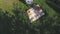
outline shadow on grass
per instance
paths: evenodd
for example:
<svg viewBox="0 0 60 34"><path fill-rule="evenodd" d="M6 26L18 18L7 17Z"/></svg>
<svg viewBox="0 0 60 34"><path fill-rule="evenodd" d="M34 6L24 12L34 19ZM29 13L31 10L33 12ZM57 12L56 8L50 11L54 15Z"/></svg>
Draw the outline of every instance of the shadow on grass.
<svg viewBox="0 0 60 34"><path fill-rule="evenodd" d="M60 13L60 8L59 4L60 6L59 2L58 4L52 1L47 0L46 2L48 5L49 6L53 8L56 12Z"/></svg>
<svg viewBox="0 0 60 34"><path fill-rule="evenodd" d="M25 1L26 0L18 0L21 2L25 4L26 4Z"/></svg>
<svg viewBox="0 0 60 34"><path fill-rule="evenodd" d="M15 16L12 16L10 17L10 15L8 15L9 13L8 11L5 11L6 13L2 13L2 9L0 9L0 32L1 34L22 34L23 33L23 34L26 34L26 29L28 31L30 27L29 26L27 23L25 23L26 22L24 19L21 15L19 15L20 14L20 11L19 11L20 9L19 10L17 9L16 8L13 10L12 10L15 15ZM15 9L16 9L16 10Z"/></svg>
<svg viewBox="0 0 60 34"><path fill-rule="evenodd" d="M60 28L58 25L58 22L57 24L58 21L56 21L52 18L48 16L40 18L40 21L41 25L39 26L40 32L42 34L47 34L45 33L50 34L59 34L59 29L60 31L59 27ZM56 22L56 25L54 25L54 22Z"/></svg>
<svg viewBox="0 0 60 34"><path fill-rule="evenodd" d="M28 6L25 1L26 0L18 0L21 2L27 6Z"/></svg>

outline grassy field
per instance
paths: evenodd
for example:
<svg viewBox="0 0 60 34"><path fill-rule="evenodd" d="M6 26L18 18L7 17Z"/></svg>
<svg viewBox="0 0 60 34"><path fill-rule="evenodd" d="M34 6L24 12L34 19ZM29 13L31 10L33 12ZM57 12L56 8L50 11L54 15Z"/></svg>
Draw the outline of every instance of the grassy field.
<svg viewBox="0 0 60 34"><path fill-rule="evenodd" d="M2 8L4 10L9 10L9 11L14 8L12 7L15 5L12 5L18 2L18 0L0 0L0 8Z"/></svg>
<svg viewBox="0 0 60 34"><path fill-rule="evenodd" d="M10 16L13 15L14 15L12 11L12 10L16 3L18 3L18 0L0 0L0 7L3 11L5 14L6 10L8 12Z"/></svg>
<svg viewBox="0 0 60 34"><path fill-rule="evenodd" d="M52 17L56 14L55 10L54 10L46 4L46 0L34 0L34 3L36 3L40 5L45 11L46 9L46 11L48 14L48 16ZM26 6L26 5L21 2L20 3L20 7L24 9L28 8Z"/></svg>
<svg viewBox="0 0 60 34"><path fill-rule="evenodd" d="M14 5L12 5L18 3L20 8L25 10L29 8L22 2L17 0L0 0L0 8L2 8L4 10L8 10L9 11L13 9ZM53 17L54 14L55 16L56 12L46 4L46 0L34 0L34 3L36 3L40 5L43 9L47 11L48 15L48 16ZM11 12L10 11L10 13L11 13Z"/></svg>
<svg viewBox="0 0 60 34"><path fill-rule="evenodd" d="M36 1L39 2L37 3L41 5L43 9L45 9L50 17L54 17L52 16L55 15L55 11L46 4L46 0L40 0Z"/></svg>
<svg viewBox="0 0 60 34"><path fill-rule="evenodd" d="M46 4L46 0L34 0L33 4L34 2L34 4L38 4L44 9L42 10L46 10L44 11L48 13L48 15L43 16L36 21L32 23L30 22L28 18L27 11L28 8L30 7L28 6L23 2L20 0L21 1L17 0L0 0L0 8L2 8L3 12L4 12L6 13L2 13L1 11L0 16L0 22L1 28L0 29L2 30L0 30L3 34L7 34L5 33L9 34L7 33L11 34L9 33L14 34L12 33L16 34L14 33L18 34L22 33L21 34L25 33L23 34L27 33L28 34L29 33L30 34L34 33L32 34L41 34L39 33L44 34L44 33L47 34L53 34L54 33L55 34L55 32L59 31L60 29L60 15L54 10L52 10L54 9L47 5L49 4ZM22 9L22 10L18 9L16 8L18 7ZM26 11L21 11L24 10L26 10ZM9 12L6 12L7 10ZM57 32L56 34L59 34ZM13 9L14 7L14 11ZM15 10L16 9L18 10ZM45 12L45 14L46 14L46 13ZM57 15L56 16L56 14L57 14ZM11 17L10 18L10 16L11 16Z"/></svg>
<svg viewBox="0 0 60 34"><path fill-rule="evenodd" d="M26 10L30 7L26 6L27 5L23 2L18 0L0 0L0 8L2 8L4 10L8 11L10 15L13 15L13 12L11 10L13 9L14 5L14 4L18 3L19 7L24 10ZM46 0L34 0L33 4L34 3L35 3L39 4L45 11L46 9L46 11L48 14L48 16L54 18L53 16L57 14L56 13L55 10L54 10L46 4ZM23 1L24 1L25 0L23 0ZM17 7L18 7L18 6L17 5ZM25 17L26 17L26 16L25 15Z"/></svg>

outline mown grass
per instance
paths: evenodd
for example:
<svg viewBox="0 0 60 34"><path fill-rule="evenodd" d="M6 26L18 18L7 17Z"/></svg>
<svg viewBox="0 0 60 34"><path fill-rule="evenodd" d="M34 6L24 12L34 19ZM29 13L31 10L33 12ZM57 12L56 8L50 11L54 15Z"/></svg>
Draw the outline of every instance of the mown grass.
<svg viewBox="0 0 60 34"><path fill-rule="evenodd" d="M47 18L48 16L54 18L54 15L56 15L56 11L54 10L52 10L54 9L49 6L48 5L46 2L46 0L34 0L33 4L34 3L35 4L39 4L43 9L44 11L45 9L48 14ZM27 7L25 3L20 1L19 7L23 9L24 10L25 8L25 10L29 8L28 5ZM40 21L40 19L39 19L33 23L37 23L37 25ZM29 17L25 16L24 19L25 17L25 19ZM26 13L26 15L27 15L27 14Z"/></svg>
<svg viewBox="0 0 60 34"><path fill-rule="evenodd" d="M34 3L36 3L40 5L43 9L47 11L48 15L48 16L52 17L56 14L55 10L54 10L50 7L49 7L47 3L46 5L46 0L34 0Z"/></svg>
<svg viewBox="0 0 60 34"><path fill-rule="evenodd" d="M18 3L19 7L23 10L26 10L30 7L26 6L27 5L23 2L18 0L0 0L0 8L4 9L2 10L7 10L8 11L10 15L14 15L12 11L11 12L12 8L13 10L14 4ZM45 11L46 9L46 11L48 14L48 16L54 18L53 16L56 14L55 10L54 10L50 7L49 7L47 3L46 5L46 0L34 0L33 4L34 3L35 5L35 3L40 5ZM24 17L27 18L27 16ZM23 0L23 1L24 1L25 0ZM17 5L17 7L18 7L18 6ZM26 15L27 15L27 14L26 13Z"/></svg>
<svg viewBox="0 0 60 34"><path fill-rule="evenodd" d="M13 9L16 3L18 3L18 0L0 0L0 7L3 11L5 14L6 10L9 14L9 15L13 15L12 9Z"/></svg>
<svg viewBox="0 0 60 34"><path fill-rule="evenodd" d="M46 4L46 0L34 0L33 4L34 3L38 4L44 9L44 11L45 9L48 14L48 16L52 17L56 14L55 10L52 10L54 9L47 5L49 4ZM20 7L23 9L27 9L28 8L24 3L20 2Z"/></svg>
<svg viewBox="0 0 60 34"><path fill-rule="evenodd" d="M0 0L0 8L4 9L2 10L6 10L10 11L13 9L14 5L12 4L18 3L20 8L24 10L28 9L30 7L25 6L27 5L22 2L18 0ZM45 11L46 9L46 11L48 14L48 16L53 17L54 14L55 16L56 12L46 4L46 0L34 0L33 4L34 3L35 3L39 4ZM11 13L13 12L9 12ZM25 0L23 0L23 1L24 1Z"/></svg>
<svg viewBox="0 0 60 34"><path fill-rule="evenodd" d="M2 8L4 10L11 10L13 7L13 3L17 3L19 1L17 0L0 0L0 8Z"/></svg>

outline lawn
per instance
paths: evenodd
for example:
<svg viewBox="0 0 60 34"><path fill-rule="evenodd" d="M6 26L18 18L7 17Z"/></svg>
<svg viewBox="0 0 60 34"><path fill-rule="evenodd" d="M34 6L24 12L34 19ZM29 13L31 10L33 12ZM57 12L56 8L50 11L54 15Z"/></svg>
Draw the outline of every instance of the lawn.
<svg viewBox="0 0 60 34"><path fill-rule="evenodd" d="M48 6L48 4L46 4L46 0L34 0L34 2L33 2L34 4L39 4L45 12L47 12L48 15L45 15L38 19L37 21L34 22L34 23L30 23L29 19L28 19L27 10L28 8L31 8L25 4L24 2L22 2L21 0L20 1L19 0L0 0L0 8L2 8L3 12L6 12L6 13L2 13L2 12L0 13L0 26L2 27L0 28L1 30L0 30L2 34L55 34L55 33L58 34L60 32L60 15L55 10L53 10L53 8L51 8L50 6ZM17 7L20 7L17 9ZM13 8L15 8L13 11ZM16 11L15 9L17 9ZM21 11L20 9L22 9ZM23 10L25 10L24 12ZM58 30L58 33L57 33ZM19 8L21 8L19 9ZM58 14L56 15L56 14ZM7 12L6 11L7 11ZM46 13L45 13L46 14ZM12 15L12 16L11 15ZM10 17L11 16L11 17Z"/></svg>
<svg viewBox="0 0 60 34"><path fill-rule="evenodd" d="M18 3L20 8L26 10L30 7L25 6L27 5L22 2L17 0L0 0L0 8L2 8L4 10L10 11L10 13L12 13L11 10L13 9L14 5L14 4ZM46 0L34 0L33 4L34 3L35 3L39 4L45 11L46 9L46 11L48 14L48 16L53 17L56 13L53 9L46 4ZM24 1L25 0L23 0L23 1Z"/></svg>
<svg viewBox="0 0 60 34"><path fill-rule="evenodd" d="M48 16L52 17L56 14L55 10L54 10L46 4L46 0L34 0L33 4L34 3L35 3L39 4L45 11L46 9L46 11L48 14ZM26 5L21 2L20 3L20 7L24 9L27 9Z"/></svg>
<svg viewBox="0 0 60 34"><path fill-rule="evenodd" d="M47 18L49 15L49 17L54 18L54 15L56 15L56 11L54 10L52 10L54 9L47 5L49 4L46 4L46 0L34 0L33 4L34 3L35 4L39 4L43 9L44 11L45 9L48 14ZM30 7L25 6L27 5L26 4L20 1L19 5L21 5L19 7L25 10ZM38 21L40 20L36 21L34 22L40 22ZM26 18L28 17L26 16L25 16ZM27 14L26 13L26 15L27 15Z"/></svg>
<svg viewBox="0 0 60 34"><path fill-rule="evenodd" d="M15 4L19 1L17 0L0 0L0 8L2 8L4 10L11 11L12 10L14 5L12 4Z"/></svg>
<svg viewBox="0 0 60 34"><path fill-rule="evenodd" d="M17 0L0 0L0 8L3 8L1 9L5 10L9 12L9 15L14 15L12 11L11 11L17 2L18 5L17 8L18 6L23 10L27 10L29 8L25 3L20 0L21 1ZM54 11L51 7L49 7L47 3L46 5L46 0L34 0L33 4L34 3L35 4L39 4L45 11L46 9L46 11L48 14L48 16L54 18L53 16L56 15L55 9ZM27 16L23 17L26 18L27 18ZM23 1L24 1L25 0L23 0ZM4 12L5 12L6 11L4 11ZM27 14L26 13L26 15L27 15Z"/></svg>
<svg viewBox="0 0 60 34"><path fill-rule="evenodd" d="M45 9L50 17L54 17L52 16L55 15L55 11L46 4L46 0L37 0L39 1L36 0L35 2L39 4L41 5L43 9ZM37 1L37 2L36 2L36 1Z"/></svg>
<svg viewBox="0 0 60 34"><path fill-rule="evenodd" d="M18 0L0 0L0 7L3 11L5 14L6 11L9 12L10 15L13 15L12 10L16 3L18 3Z"/></svg>

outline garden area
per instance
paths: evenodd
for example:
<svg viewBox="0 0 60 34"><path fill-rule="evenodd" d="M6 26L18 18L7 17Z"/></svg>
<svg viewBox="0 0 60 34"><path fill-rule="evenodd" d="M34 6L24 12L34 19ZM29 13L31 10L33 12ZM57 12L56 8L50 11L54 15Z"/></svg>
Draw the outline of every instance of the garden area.
<svg viewBox="0 0 60 34"><path fill-rule="evenodd" d="M26 4L24 0L0 0L0 32L1 32L1 34L60 34L60 13L55 10L55 11L53 7L50 7L50 5L56 5L53 2L50 2L51 4L49 5L48 3L46 3L47 2L47 0L35 0L33 1L33 4L39 4L43 10L43 11L46 14L40 18L32 23L30 22L30 20L29 20L29 16L28 17L27 11L30 8L31 8L29 5ZM49 2L49 1L48 1ZM60 9L60 8L59 9ZM59 11L60 11L60 10Z"/></svg>

